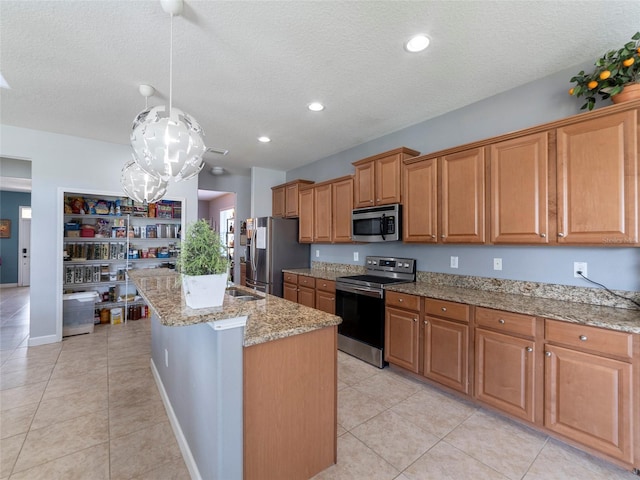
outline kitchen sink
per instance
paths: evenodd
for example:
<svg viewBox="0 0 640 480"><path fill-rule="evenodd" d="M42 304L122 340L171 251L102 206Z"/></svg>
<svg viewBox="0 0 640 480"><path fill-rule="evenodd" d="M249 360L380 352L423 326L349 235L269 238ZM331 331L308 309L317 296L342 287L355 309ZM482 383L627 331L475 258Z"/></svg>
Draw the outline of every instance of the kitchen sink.
<svg viewBox="0 0 640 480"><path fill-rule="evenodd" d="M246 292L245 290L238 289L234 287L226 289L226 294L233 297L237 300L246 301L250 301L263 299L264 297Z"/></svg>

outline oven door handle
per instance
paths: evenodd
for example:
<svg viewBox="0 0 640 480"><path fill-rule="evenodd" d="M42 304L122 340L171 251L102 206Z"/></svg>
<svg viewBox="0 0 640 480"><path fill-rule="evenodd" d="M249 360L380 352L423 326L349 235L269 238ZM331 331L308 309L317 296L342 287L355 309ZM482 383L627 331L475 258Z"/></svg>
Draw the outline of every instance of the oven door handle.
<svg viewBox="0 0 640 480"><path fill-rule="evenodd" d="M363 295L376 298L383 298L383 292L379 291L372 291L345 285L341 284L336 286L336 291L342 291L356 294Z"/></svg>

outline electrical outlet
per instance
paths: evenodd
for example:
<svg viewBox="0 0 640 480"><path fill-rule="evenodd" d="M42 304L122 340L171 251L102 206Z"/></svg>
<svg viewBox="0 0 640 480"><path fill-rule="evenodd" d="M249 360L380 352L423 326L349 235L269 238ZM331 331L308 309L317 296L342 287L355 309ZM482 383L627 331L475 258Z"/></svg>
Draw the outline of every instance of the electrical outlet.
<svg viewBox="0 0 640 480"><path fill-rule="evenodd" d="M354 252L353 255L353 260L355 261L359 261L359 252Z"/></svg>
<svg viewBox="0 0 640 480"><path fill-rule="evenodd" d="M496 270L502 270L502 258L494 258L493 261L493 269Z"/></svg>
<svg viewBox="0 0 640 480"><path fill-rule="evenodd" d="M450 267L453 268L457 269L458 267L458 257L456 256L451 256L450 259Z"/></svg>
<svg viewBox="0 0 640 480"><path fill-rule="evenodd" d="M320 252L319 249L316 249L315 252L315 256L318 257L320 256Z"/></svg>
<svg viewBox="0 0 640 480"><path fill-rule="evenodd" d="M169 350L165 349L165 367L168 368L169 358L168 351Z"/></svg>
<svg viewBox="0 0 640 480"><path fill-rule="evenodd" d="M574 262L574 270L573 268L574 273L574 277L579 278L583 277L576 272L580 271L586 278L588 276L587 267L587 262Z"/></svg>

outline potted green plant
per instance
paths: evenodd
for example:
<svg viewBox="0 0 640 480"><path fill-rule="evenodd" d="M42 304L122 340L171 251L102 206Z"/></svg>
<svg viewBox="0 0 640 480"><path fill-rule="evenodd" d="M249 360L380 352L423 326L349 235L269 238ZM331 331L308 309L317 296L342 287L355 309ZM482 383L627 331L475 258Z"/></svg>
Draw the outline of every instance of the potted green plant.
<svg viewBox="0 0 640 480"><path fill-rule="evenodd" d="M228 272L230 263L226 246L218 233L212 230L207 221L201 219L189 226L182 241L181 248L176 264L176 270L181 274L184 295L187 306L194 308L204 308L222 305L228 277Z"/></svg>
<svg viewBox="0 0 640 480"><path fill-rule="evenodd" d="M593 110L598 94L603 100L611 97L614 104L639 97L626 98L633 91L638 89L640 94L640 32L637 32L628 43L618 50L608 51L595 62L595 70L590 73L580 72L569 80L576 85L569 90L569 94L578 97L585 96L586 103L580 108Z"/></svg>

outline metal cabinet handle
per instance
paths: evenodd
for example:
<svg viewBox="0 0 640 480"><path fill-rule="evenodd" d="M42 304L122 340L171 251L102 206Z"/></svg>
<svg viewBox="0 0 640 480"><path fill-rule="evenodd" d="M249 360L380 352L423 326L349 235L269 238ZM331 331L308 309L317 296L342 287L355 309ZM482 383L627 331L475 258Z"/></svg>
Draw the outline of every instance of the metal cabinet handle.
<svg viewBox="0 0 640 480"><path fill-rule="evenodd" d="M581 341L585 341L587 340L587 336L583 335L580 335L579 338Z"/></svg>
<svg viewBox="0 0 640 480"><path fill-rule="evenodd" d="M447 308L445 307L441 307L441 310L444 312L448 311L447 310Z"/></svg>
<svg viewBox="0 0 640 480"><path fill-rule="evenodd" d="M431 238L436 238L436 236L437 235L433 234L432 233Z"/></svg>
<svg viewBox="0 0 640 480"><path fill-rule="evenodd" d="M546 234L545 233L541 233L540 235L542 238L546 238Z"/></svg>
<svg viewBox="0 0 640 480"><path fill-rule="evenodd" d="M417 322L417 318L413 318L413 321L416 322Z"/></svg>
<svg viewBox="0 0 640 480"><path fill-rule="evenodd" d="M545 354L547 357L551 357L552 353L551 355L551 352L547 351L546 353L545 351Z"/></svg>
<svg viewBox="0 0 640 480"><path fill-rule="evenodd" d="M445 235L443 234L441 234L441 238L445 238Z"/></svg>
<svg viewBox="0 0 640 480"><path fill-rule="evenodd" d="M398 300L400 303L404 301L402 300L404 299L400 298Z"/></svg>
<svg viewBox="0 0 640 480"><path fill-rule="evenodd" d="M558 233L558 237L564 237L564 233L560 232Z"/></svg>
<svg viewBox="0 0 640 480"><path fill-rule="evenodd" d="M498 322L500 324L505 324L505 320L503 319L499 319Z"/></svg>
<svg viewBox="0 0 640 480"><path fill-rule="evenodd" d="M526 347L526 351L528 352L532 352L533 350L533 348L531 347Z"/></svg>
<svg viewBox="0 0 640 480"><path fill-rule="evenodd" d="M424 322L424 325L427 325L428 323L428 322L426 319Z"/></svg>

